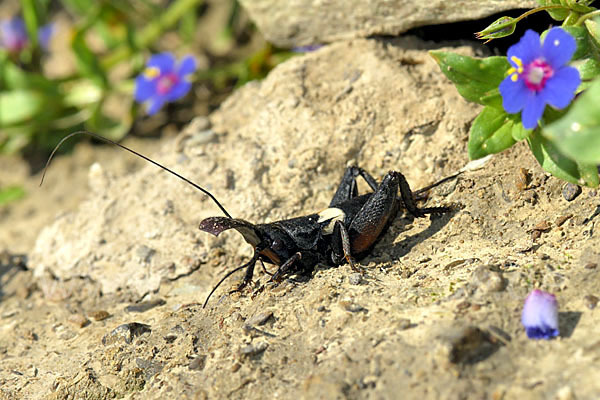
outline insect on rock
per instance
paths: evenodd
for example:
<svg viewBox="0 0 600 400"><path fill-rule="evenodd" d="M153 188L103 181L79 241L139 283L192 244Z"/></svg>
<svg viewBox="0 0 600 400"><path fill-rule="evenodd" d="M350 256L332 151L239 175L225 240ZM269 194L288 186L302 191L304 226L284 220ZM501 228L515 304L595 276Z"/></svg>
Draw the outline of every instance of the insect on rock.
<svg viewBox="0 0 600 400"><path fill-rule="evenodd" d="M235 228L254 249L254 254L248 262L230 271L216 284L207 297L203 307L207 305L208 301L217 288L233 273L245 269L245 274L236 291L241 290L251 282L257 262L264 262L278 266L270 281L278 282L290 275L310 275L317 264L335 267L347 263L354 271L359 271L355 261L367 255L386 230L402 206L413 216L419 218L431 214L440 214L452 211L452 207L418 207L415 198L425 193L430 189L457 176L460 172L419 190L413 192L402 173L390 170L379 183L368 173L359 167L353 166L347 168L328 207L322 211L304 216L261 224L254 224L242 219L233 218L211 193L188 179L137 152L111 140L87 131L79 131L71 134L62 139L48 159L40 185L43 181L47 169L56 151L64 141L77 134L85 134L115 145L151 163L185 181L211 198L225 216L205 218L199 225L199 229L217 236L224 231ZM359 177L365 180L373 192L358 195L357 181Z"/></svg>

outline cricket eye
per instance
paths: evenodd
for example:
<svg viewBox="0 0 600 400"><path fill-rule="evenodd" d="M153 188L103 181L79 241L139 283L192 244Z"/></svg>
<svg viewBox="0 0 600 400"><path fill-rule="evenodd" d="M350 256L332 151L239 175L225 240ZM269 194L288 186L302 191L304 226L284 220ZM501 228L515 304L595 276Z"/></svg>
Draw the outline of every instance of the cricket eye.
<svg viewBox="0 0 600 400"><path fill-rule="evenodd" d="M283 247L283 242L279 239L275 239L272 241L271 248L273 250L281 250Z"/></svg>

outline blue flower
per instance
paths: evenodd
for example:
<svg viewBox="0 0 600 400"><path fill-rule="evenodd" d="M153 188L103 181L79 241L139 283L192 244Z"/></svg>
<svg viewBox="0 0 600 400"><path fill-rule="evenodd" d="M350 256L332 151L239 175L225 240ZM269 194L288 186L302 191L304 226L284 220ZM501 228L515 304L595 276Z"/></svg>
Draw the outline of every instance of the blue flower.
<svg viewBox="0 0 600 400"><path fill-rule="evenodd" d="M50 41L55 31L55 25L51 23L49 23L39 28L38 33L38 41L40 45L44 50L49 51Z"/></svg>
<svg viewBox="0 0 600 400"><path fill-rule="evenodd" d="M177 66L175 58L171 53L161 53L152 56L146 65L146 69L136 78L135 96L135 100L141 103L147 102L148 106L148 114L152 115L159 111L162 106L167 102L172 102L184 97L191 88L191 83L188 78L196 69L194 58L191 56L185 56Z"/></svg>
<svg viewBox="0 0 600 400"><path fill-rule="evenodd" d="M6 20L0 21L0 44L10 52L17 53L27 46L29 41L24 21L20 17L14 16L13 18Z"/></svg>
<svg viewBox="0 0 600 400"><path fill-rule="evenodd" d="M503 106L507 113L517 113L522 111L521 117L524 128L531 129L536 127L543 114L544 109L547 104L559 109L566 107L573 99L575 92L581 81L578 70L567 65L576 50L576 43L574 38L561 28L552 28L545 37L544 41L540 44L540 36L532 30L528 30L517 44L510 47L507 54L508 59L512 66L509 70L509 75L501 82L499 89L503 99Z"/></svg>
<svg viewBox="0 0 600 400"><path fill-rule="evenodd" d="M9 52L18 53L26 47L29 43L29 39L23 19L17 16L10 18L12 19L0 21L0 46L6 48ZM55 31L54 24L50 23L39 28L38 33L38 40L41 46L44 50L48 50L50 40Z"/></svg>
<svg viewBox="0 0 600 400"><path fill-rule="evenodd" d="M527 336L532 339L550 339L559 335L558 320L558 305L554 295L537 289L534 289L527 297L524 304L521 321L526 330Z"/></svg>

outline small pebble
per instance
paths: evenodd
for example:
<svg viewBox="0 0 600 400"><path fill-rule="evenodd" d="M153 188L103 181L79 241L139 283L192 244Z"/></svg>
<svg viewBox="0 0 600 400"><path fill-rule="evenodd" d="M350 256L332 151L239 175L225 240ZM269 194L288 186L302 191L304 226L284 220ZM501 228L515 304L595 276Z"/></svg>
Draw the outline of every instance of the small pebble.
<svg viewBox="0 0 600 400"><path fill-rule="evenodd" d="M273 312L271 311L264 311L256 314L246 321L246 325L253 326L257 326L263 325L273 316Z"/></svg>
<svg viewBox="0 0 600 400"><path fill-rule="evenodd" d="M151 332L151 326L146 324L135 322L120 325L109 333L103 336L102 341L102 345L107 345L122 341L128 344L132 343L133 339L143 334Z"/></svg>
<svg viewBox="0 0 600 400"><path fill-rule="evenodd" d="M260 342L260 343L248 345L249 346L245 346L240 349L240 355L249 357L257 355L263 352L267 349L268 345L266 342Z"/></svg>
<svg viewBox="0 0 600 400"><path fill-rule="evenodd" d="M366 311L366 309L350 300L341 300L339 303L341 307L347 311L351 312L355 312Z"/></svg>
<svg viewBox="0 0 600 400"><path fill-rule="evenodd" d="M471 279L471 285L484 293L498 292L503 291L506 285L506 281L505 280L500 272L494 271L487 266L483 265L475 269L472 274Z"/></svg>
<svg viewBox="0 0 600 400"><path fill-rule="evenodd" d="M599 298L593 295L588 295L583 298L583 299L586 306L591 310L595 308L596 307L599 300Z"/></svg>
<svg viewBox="0 0 600 400"><path fill-rule="evenodd" d="M126 312L144 312L156 307L159 306L166 304L166 301L162 299L154 299L156 300L147 301L127 306L125 309Z"/></svg>
<svg viewBox="0 0 600 400"><path fill-rule="evenodd" d="M572 201L580 195L582 191L581 187L577 185L571 183L567 183L563 186L562 193L563 197L568 201Z"/></svg>
<svg viewBox="0 0 600 400"><path fill-rule="evenodd" d="M202 355L198 356L191 360L188 366L189 370L203 370L205 366L206 362L206 356Z"/></svg>
<svg viewBox="0 0 600 400"><path fill-rule="evenodd" d="M94 311L89 313L89 317L96 321L101 321L108 318L110 315L107 311L103 310L97 310L99 311Z"/></svg>
<svg viewBox="0 0 600 400"><path fill-rule="evenodd" d="M231 370L231 372L236 372L241 368L241 364L236 362L236 363L232 365Z"/></svg>
<svg viewBox="0 0 600 400"><path fill-rule="evenodd" d="M84 315L80 314L72 314L68 319L69 322L80 328L87 326L90 322Z"/></svg>
<svg viewBox="0 0 600 400"><path fill-rule="evenodd" d="M410 320L405 318L400 318L395 325L398 330L405 330L417 325L412 324Z"/></svg>
<svg viewBox="0 0 600 400"><path fill-rule="evenodd" d="M572 214L568 214L570 215L566 215L558 217L555 223L558 227L562 226L565 222L573 216Z"/></svg>
<svg viewBox="0 0 600 400"><path fill-rule="evenodd" d="M597 264L595 263L590 263L586 264L584 268L587 269L593 269L597 268Z"/></svg>
<svg viewBox="0 0 600 400"><path fill-rule="evenodd" d="M446 330L443 334L436 338L437 343L434 356L442 365L446 364L471 363L477 360L483 359L493 353L495 347L489 340L488 335L477 327L473 326L459 326Z"/></svg>
<svg viewBox="0 0 600 400"><path fill-rule="evenodd" d="M145 245L140 245L136 250L136 255L140 261L145 263L149 263L151 259L156 252L157 251Z"/></svg>
<svg viewBox="0 0 600 400"><path fill-rule="evenodd" d="M356 273L352 273L349 277L349 283L353 285L360 285L363 279L361 274L357 272Z"/></svg>

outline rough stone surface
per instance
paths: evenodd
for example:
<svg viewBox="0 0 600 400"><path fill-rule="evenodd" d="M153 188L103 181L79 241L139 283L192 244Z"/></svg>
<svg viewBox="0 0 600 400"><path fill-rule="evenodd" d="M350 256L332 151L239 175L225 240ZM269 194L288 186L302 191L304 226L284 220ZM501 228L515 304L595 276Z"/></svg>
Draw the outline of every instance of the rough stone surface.
<svg viewBox="0 0 600 400"><path fill-rule="evenodd" d="M330 1L316 0L241 0L242 4L268 40L280 46L287 47L326 43L344 39L367 37L373 35L398 35L412 28L482 18L505 10L519 8L531 8L537 6L537 2L532 0L521 1L511 0L459 0L455 1L439 0L426 1L352 0L334 0Z"/></svg>
<svg viewBox="0 0 600 400"><path fill-rule="evenodd" d="M150 165L135 173L116 177L106 165L107 178L76 211L64 213L40 233L28 265L36 274L0 262L0 398L108 398L149 399L174 398L394 398L400 393L407 399L501 398L506 399L563 398L594 399L600 392L597 364L600 357L600 312L587 308L584 296L598 294L600 268L586 267L598 263L597 198L588 190L572 202L564 201L561 182L544 174L523 142L491 159L484 167L432 191L425 205L461 204L460 211L440 217L415 219L400 214L368 257L358 263L366 271L360 285L350 282L351 268L318 268L306 283L289 280L257 290L270 277L257 267L255 284L240 293L228 294L244 273L238 273L217 290L207 308L201 308L206 295L225 272L246 262L252 251L236 232L227 232L216 238L196 230L201 218L220 214L214 204L190 187ZM408 38L397 40L362 39L334 44L279 65L266 80L241 87L210 119L214 135L210 141L175 139L151 157L210 189L234 216L260 223L314 212L326 208L346 165L358 164L379 178L391 169L402 171L415 189L460 169L467 161L466 143L469 126L480 108L463 100L425 51L430 45ZM536 286L557 295L561 336L551 341L528 340L519 321L523 299ZM79 328L68 322L70 314L88 315L102 309L108 317ZM154 298L164 299L165 304L138 314L126 313L125 306ZM528 184L519 188L513 183L523 167L529 172ZM534 242L531 233L542 220L553 222ZM138 252L140 248L154 249L152 258ZM473 50L462 46L456 50L471 55ZM555 219L572 214L558 227ZM270 318L253 317L271 311Z"/></svg>

